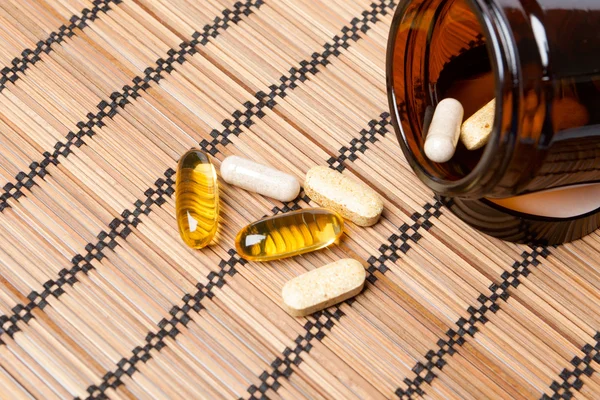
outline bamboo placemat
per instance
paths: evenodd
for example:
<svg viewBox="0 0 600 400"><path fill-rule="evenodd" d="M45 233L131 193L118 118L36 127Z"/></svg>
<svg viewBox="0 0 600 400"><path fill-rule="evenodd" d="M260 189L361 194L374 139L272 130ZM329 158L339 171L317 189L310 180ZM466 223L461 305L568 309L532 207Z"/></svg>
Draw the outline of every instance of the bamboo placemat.
<svg viewBox="0 0 600 400"><path fill-rule="evenodd" d="M0 116L0 398L104 398L119 399L274 398L296 399L409 398L462 399L515 398L600 398L600 348L599 235L595 233L578 242L551 248L516 245L481 235L450 214L412 174L393 135L387 110L384 67L387 33L395 3L391 0L250 0L236 3L230 0L95 0L2 0L0 8ZM341 245L304 256L265 264L245 262L235 254L233 238L239 227L263 216L314 205L306 195L286 205L222 184L220 230L214 244L200 251L189 250L178 237L174 215L174 170L178 157L194 145L212 153L216 164L232 153L275 166L300 178L314 165L328 165L371 185L384 197L386 210L378 225L362 229L349 223ZM367 289L355 299L306 318L291 318L279 307L281 286L293 276L343 257L361 259L368 271Z"/></svg>

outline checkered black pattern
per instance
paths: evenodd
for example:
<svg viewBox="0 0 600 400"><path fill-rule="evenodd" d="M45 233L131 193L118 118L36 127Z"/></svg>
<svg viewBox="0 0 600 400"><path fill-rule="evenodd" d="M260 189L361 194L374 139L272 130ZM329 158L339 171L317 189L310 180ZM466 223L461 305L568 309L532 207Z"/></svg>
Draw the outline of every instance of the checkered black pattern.
<svg viewBox="0 0 600 400"><path fill-rule="evenodd" d="M105 118L112 118L123 108L133 100L137 98L154 83L158 83L174 70L174 66L186 62L185 55L192 55L196 53L195 46L208 44L208 37L215 37L235 23L241 20L242 16L249 15L253 8L258 8L263 4L263 0L248 0L244 2L237 2L232 10L225 9L221 16L216 17L212 25L206 25L201 32L195 32L192 39L188 42L181 42L179 50L171 49L167 52L167 59L159 58L156 62L156 66L146 68L142 77L137 76L133 78L131 84L123 86L121 91L112 93L107 100L101 100L97 106L99 111L95 113L88 113L85 121L79 121L76 125L78 129L76 132L70 131L66 136L65 141L57 141L52 152L48 151L43 153L44 159L39 162L31 163L29 173L20 172L16 175L15 182L6 184L3 188L4 193L0 196L0 212L9 206L8 200L12 198L17 200L24 195L22 188L30 189L35 183L34 178L38 177L43 178L47 173L46 168L50 165L59 165L61 157L67 158L72 152L73 147L79 148L85 143L84 139L95 135L94 129L103 127ZM96 0L93 10L84 10L81 18L72 18L72 24L81 29L85 26L87 21L93 21L99 12L106 12L110 2L117 3L122 0ZM62 39L68 35L72 35L72 29L65 28L63 36L54 33L49 36ZM49 52L51 47L43 47ZM51 43L55 43L58 39L54 39Z"/></svg>
<svg viewBox="0 0 600 400"><path fill-rule="evenodd" d="M417 243L422 237L418 230L422 229L428 230L434 225L430 222L431 217L439 218L442 213L441 211L442 203L438 200L434 204L428 203L424 206L425 211L423 214L416 212L411 215L412 224L404 223L398 228L399 233L394 233L388 238L387 243L382 244L379 248L380 256L371 256L367 261L369 265L367 268L367 279L370 283L374 284L377 280L376 272L378 271L383 275L389 270L385 263L388 261L394 262L400 258L402 254L406 254L411 247L411 243Z"/></svg>
<svg viewBox="0 0 600 400"><path fill-rule="evenodd" d="M324 314L326 318L321 322L324 329L318 329L320 325L315 325L309 320L305 326L306 334L296 337L296 346L294 350L286 349L282 356L277 357L271 364L272 372L264 371L260 376L260 386L252 385L248 387L246 399L255 400L259 399L263 400L268 398L266 393L270 390L277 391L280 386L279 380L283 377L288 378L293 374L292 364L299 365L302 361L300 354L309 353L312 348L312 340L316 339L320 341L333 327L338 320L344 315L339 306L336 306L316 313L312 316L319 322ZM438 200L434 204L426 203L424 213L414 213L411 217L413 224L403 224L399 229L399 233L394 233L388 238L387 243L382 245L379 249L379 256L372 256L368 259L367 276L367 281L373 285L377 280L376 272L384 274L389 270L385 263L389 261L394 262L410 249L409 241L416 243L422 237L419 232L421 228L428 230L433 226L430 220L432 217L440 218L442 203ZM355 299L347 299L344 303L351 307ZM308 204L310 200L304 193L301 200ZM289 207L287 211L292 211L294 207ZM293 357L290 361L289 355Z"/></svg>
<svg viewBox="0 0 600 400"><path fill-rule="evenodd" d="M298 335L295 340L295 345L293 349L288 347L285 348L281 356L276 358L270 365L270 369L265 371L259 376L260 382L258 385L251 385L247 390L249 400L264 400L268 399L268 390L277 391L281 385L279 381L282 378L288 379L293 373L292 365L298 366L302 361L301 354L310 352L313 346L312 342L314 339L321 341L325 336L327 331L331 330L335 324L344 314L339 307L335 306L330 309L317 312L305 323L304 327L305 331L305 335Z"/></svg>
<svg viewBox="0 0 600 400"><path fill-rule="evenodd" d="M87 8L83 9L80 16L73 15L70 19L70 25L61 25L56 32L52 32L46 40L37 42L34 49L26 49L21 53L21 57L14 58L11 62L12 66L3 67L0 71L0 93L5 89L7 83L14 83L21 78L25 71L31 66L38 62L42 53L49 54L52 50L52 46L62 43L65 39L74 36L74 29L86 27L88 22L94 21L98 18L100 13L106 13L110 8L111 4L119 4L123 0L94 0L92 9Z"/></svg>
<svg viewBox="0 0 600 400"><path fill-rule="evenodd" d="M593 344L586 343L580 350L586 355L582 358L575 356L570 362L573 367L572 370L566 368L562 370L560 374L561 382L553 381L550 387L553 393L550 397L546 393L540 398L543 400L567 400L573 398L573 389L578 391L582 388L584 383L580 377L585 376L589 377L596 371L591 367L592 360L600 364L600 332L596 332L594 339L597 343Z"/></svg>
<svg viewBox="0 0 600 400"><path fill-rule="evenodd" d="M163 318L158 324L159 329L153 332L149 332L146 336L144 345L135 347L132 351L132 355L119 361L115 370L107 372L99 385L92 385L87 388L88 400L95 399L107 399L105 392L110 388L114 389L123 384L121 379L124 375L131 376L137 371L136 367L140 362L145 363L152 358L151 350L159 351L166 346L166 338L175 339L181 332L181 327L185 327L192 318L192 311L197 313L203 309L202 300L214 297L213 289L216 287L220 288L226 284L226 277L235 275L237 264L243 265L247 262L240 258L234 250L230 249L228 253L230 258L226 260L220 259L218 272L210 272L207 277L208 283L204 285L200 283L196 284L197 291L193 294L187 294L182 297L182 303L172 307L167 318Z"/></svg>
<svg viewBox="0 0 600 400"><path fill-rule="evenodd" d="M385 15L396 6L395 0L381 0L371 4L371 9L362 13L362 18L354 18L349 25L342 29L342 34L334 36L329 42L325 44L321 53L313 53L310 60L303 60L299 63L299 67L292 67L287 74L282 75L279 79L280 83L269 86L268 94L261 90L255 94L256 102L244 102L244 109L235 111L232 115L234 119L225 119L222 123L224 128L220 130L215 129L211 133L212 139L200 141L200 147L209 154L214 155L219 152L218 145L226 146L231 140L230 135L237 136L242 132L242 127L248 128L255 124L254 117L261 119L265 116L264 108L271 109L275 107L278 98L284 99L289 89L295 89L299 83L307 80L310 75L317 75L320 71L319 66L325 66L329 64L329 58L341 55L340 50L348 48L352 42L359 40L359 32L367 32L370 28L369 23L374 23L378 21L378 16ZM384 130L384 126L378 128L378 130ZM387 118L389 124L389 113Z"/></svg>
<svg viewBox="0 0 600 400"><path fill-rule="evenodd" d="M371 120L368 124L369 128L361 130L358 138L352 139L349 146L345 146L339 149L339 156L329 158L327 162L331 168L341 172L345 169L345 161L348 160L352 162L358 158L358 153L364 153L368 148L368 143L374 143L378 140L378 136L384 137L389 131L387 129L391 123L389 112L385 112L380 115L380 120Z"/></svg>
<svg viewBox="0 0 600 400"><path fill-rule="evenodd" d="M168 50L167 58L157 60L156 67L145 69L143 77L136 77L132 82L110 96L110 100L99 102L97 114L89 113L86 121L77 123L78 132L69 132L64 142L57 142L52 153L46 152L42 161L30 164L30 173L20 172L16 177L16 182L7 184L0 199L0 211L7 207L9 198L19 199L23 194L22 188L31 189L36 176L45 177L47 165L59 163L59 157L69 155L73 146L78 147L84 144L83 139L94 134L93 127L102 127L104 117L113 118L131 99L135 99L154 82L158 82L174 70L174 65L186 62L185 56L196 54L195 46L204 45L232 23L236 23L254 7L260 7L262 0L235 3L234 11L226 10L201 32L196 32L191 41L182 43L179 49ZM28 322L33 317L31 311L36 308L44 309L49 296L60 297L64 292L63 287L77 282L76 273L92 270L91 260L103 260L105 248L115 249L117 236L125 239L140 222L140 214L149 214L153 205L162 205L165 196L171 196L173 192L172 169L165 173L166 179L157 179L156 188L145 191L146 199L136 201L134 211L126 211L109 225L111 231L99 233L96 244L88 244L85 255L74 256L72 269L60 271L58 280L45 282L43 293L31 292L28 305L17 304L11 316L0 316L0 335L7 333L11 336L19 330L18 321ZM313 53L309 61L304 61L280 78L281 84L269 86L269 93L260 92L256 94L257 102L244 103L244 110L233 113L232 118L223 121L224 131L212 131L212 141L202 141L201 146L212 155L218 152L217 145L229 145L228 134L239 135L243 126L251 127L253 117L264 118L264 107L273 108L278 97L285 98L287 89L294 89L298 83L319 72L318 67L328 65L331 55L336 57L354 41L358 40L358 33L369 31L368 22L377 22L377 15L385 15L395 3L382 1L356 19L329 43L325 44L323 53ZM522 261L513 265L513 271L504 273L501 285L491 285L492 295L479 297L480 307L468 307L469 317L459 319L456 330L448 330L446 339L439 339L437 351L431 350L426 354L427 363L418 363L413 369L418 376L412 380L405 380L408 389L395 392L401 397L410 398L414 393L422 394L421 384L430 383L435 377L434 368L442 369L446 362L443 356L456 353L456 344L462 346L467 335L474 335L477 331L476 322L485 323L488 309L495 313L499 308L498 299L506 300L509 296L508 287L518 287L520 276L527 277L530 265L537 266L539 256L546 257L550 254L545 247L535 247L532 252L524 252ZM150 360L152 348L158 351L163 348L167 337L177 337L180 328L190 321L190 312L202 310L201 300L213 297L213 288L226 284L225 276L236 274L235 266L243 262L230 250L230 259L219 262L219 271L209 274L207 286L197 285L197 293L184 296L182 305L172 307L169 317L160 322L157 331L148 333L145 345L134 348L131 357L122 359L115 370L107 373L99 385L88 388L89 398L104 398L106 389L121 385L121 376L135 373L137 363ZM305 326L306 334L297 336L295 349L288 349L271 364L272 372L265 371L260 377L261 384L248 389L251 398L263 398L269 389L278 390L281 377L288 378L293 372L292 365L302 363L301 354L310 352L314 338L320 341L344 314L336 307L334 312L326 310L314 315L315 322L309 321ZM429 229L432 225L429 218L440 214L439 203L426 206L426 213L413 215L415 223L401 225L399 234L390 235L387 243L380 247L381 256L369 258L369 282L376 283L376 272L387 273L386 261L395 261L421 238L419 228ZM117 3L121 0L94 1L94 8L83 12L81 19L76 19L67 27L63 26L45 42L40 42L35 50L24 50L22 60L13 61L14 71L0 70L0 92L6 82L16 82L18 74L39 60L41 52L51 52L51 45L73 35L73 28L83 28L87 21L93 21L99 12L107 12L109 3ZM329 161L330 167L342 171L347 160L354 161L358 152L364 153L368 145L387 133L389 114L384 112L379 121L374 120L349 146L340 149L340 156ZM572 359L575 370L561 373L562 383L554 382L551 388L555 393L552 398L569 398L570 388L579 389L583 383L579 378L583 374L592 375L591 360L598 361L598 341L595 346L587 345L582 349L587 357ZM297 201L291 204L273 208L274 213L289 211L300 207ZM301 200L308 202L308 197L302 196Z"/></svg>
<svg viewBox="0 0 600 400"><path fill-rule="evenodd" d="M100 13L106 13L110 8L111 4L119 4L122 0L94 0L92 10L87 8L83 9L81 17L73 15L68 26L62 25L57 32L52 32L45 41L39 41L34 49L24 49L20 57L14 58L11 63L13 67L4 67L0 72L0 93L4 90L8 82L15 83L24 73L28 68L38 62L42 53L49 54L52 50L52 45L60 43L74 35L73 29L85 27L88 22L97 19ZM22 188L29 189L34 185L34 178L39 177L43 178L46 174L46 167L55 161L44 155L44 159L40 162L32 162L29 167L29 172L19 172L15 177L15 183L9 182L3 188L3 192L0 196L0 213L9 206L8 199L18 200L23 194ZM60 155L69 155L72 144L69 140L66 144L59 142L55 145L53 154Z"/></svg>
<svg viewBox="0 0 600 400"><path fill-rule="evenodd" d="M231 257L227 260L220 260L218 272L210 272L207 276L208 282L205 286L199 283L195 287L199 290L193 294L186 294L182 297L183 305L179 306L174 305L170 312L171 318L161 320L158 325L160 329L156 332L150 332L146 337L146 344L142 347L136 347L132 352L133 356L120 360L115 371L110 371L105 374L102 382L98 385L92 385L86 390L89 394L88 399L104 399L106 390L120 386L123 382L119 379L125 374L131 376L137 371L136 366L140 361L146 363L152 356L149 351L153 349L160 351L165 345L164 338L169 337L175 338L180 332L178 326L186 326L190 319L190 311L200 312L203 308L201 301L205 298L212 298L214 287L221 288L227 283L226 276L233 276L237 272L236 265L245 265L247 261L240 258L234 249L230 249L227 254ZM299 201L303 201L308 204L310 200L305 194L301 193L298 198L272 210L274 214L300 209ZM125 213L128 223L136 226L140 222L136 217L145 212L144 206L146 202L137 201L135 211ZM321 340L323 328L329 329L334 325L327 316L323 322L318 320L308 328ZM160 178L157 183L167 182L168 187L164 189L160 188L160 192L170 197L173 193L173 179L174 171L170 170L166 181ZM290 363L298 363L302 360L293 356L286 351L281 362L289 367ZM341 311L330 315L339 320ZM300 347L307 351L311 349L308 344ZM297 345L293 351L297 356L300 350ZM306 341L312 340L312 335L305 335ZM277 375L277 379L292 372L288 372ZM152 192L146 191L147 195L154 196ZM303 344L302 340L298 338L298 344ZM314 333L314 326L320 332ZM115 227L121 224L115 223Z"/></svg>
<svg viewBox="0 0 600 400"><path fill-rule="evenodd" d="M74 285L78 280L76 275L81 272L86 274L95 267L90 263L94 260L101 261L105 256L106 248L113 250L117 245L117 238L126 239L140 222L138 217L142 214L149 215L153 206L161 206L166 201L165 196L173 196L175 183L172 178L175 173L171 168L165 172L164 178L157 179L154 188L149 188L145 193L145 199L136 201L134 210L124 210L120 218L115 218L109 225L110 230L99 232L96 243L88 243L85 248L86 253L75 255L71 261L72 265L70 269L61 269L58 279L45 282L43 286L44 290L40 293L33 290L27 297L29 301L27 304L18 304L12 308L12 315L8 316L4 315L0 316L0 337L7 333L11 337L21 329L17 324L21 321L27 324L33 316L31 311L37 308L43 310L48 304L47 299L51 296L58 298L64 293L64 287ZM4 343L0 339L0 344Z"/></svg>
<svg viewBox="0 0 600 400"><path fill-rule="evenodd" d="M281 213L286 213L292 211L300 210L302 207L300 203L302 202L307 205L309 204L311 199L306 194L302 188L297 198L289 202L284 203L282 207L277 206L273 207L271 211L274 216Z"/></svg>
<svg viewBox="0 0 600 400"><path fill-rule="evenodd" d="M509 287L515 288L520 285L519 277L525 277L531 272L530 267L537 267L540 263L539 258L547 258L550 254L549 248L542 246L535 246L529 251L524 251L521 255L521 261L515 261L510 272L506 271L501 275L501 284L492 283L489 287L491 294L487 295L481 294L478 298L479 306L468 306L468 318L460 317L456 323L457 329L449 329L446 333L446 338L437 340L437 349L428 351L425 357L427 363L417 362L412 370L417 376L412 379L407 378L403 380L407 388L398 388L394 393L401 399L413 399L415 394L421 396L425 393L422 387L423 383L430 384L436 376L435 369L441 371L446 362L443 358L447 355L452 356L456 351L456 347L464 344L468 336L474 336L478 330L477 324L484 324L488 321L486 314L490 311L495 314L500 308L500 300L506 301L510 296Z"/></svg>
<svg viewBox="0 0 600 400"><path fill-rule="evenodd" d="M483 34L479 33L476 37L467 44L468 45L459 49L458 54L450 56L450 58L444 64L442 70L459 56L465 53L469 50L482 46L486 45L485 39Z"/></svg>
<svg viewBox="0 0 600 400"><path fill-rule="evenodd" d="M116 114L118 109L129 103L129 98L137 99L140 90L144 90L153 82L157 82L163 78L162 73L172 72L172 64L185 62L185 54L194 54L193 46L207 43L207 36L214 37L214 32L208 25L204 30L205 34L196 33L190 44L182 43L180 51L168 51L168 59L158 59L156 68L146 68L144 78L134 77L133 86L125 86L121 92L112 94L110 98L111 102L103 101L98 106L100 112L96 114L88 114L88 121L78 123L81 133L68 135L66 143L56 143L54 154L45 154L46 158L42 164L57 164L59 156L68 156L73 145L79 146L83 144L82 137L93 135L92 126L102 126L102 119L106 117L112 118ZM169 336L174 337L179 333L177 325L187 323L188 319L184 314L191 309L198 311L201 309L200 301L205 297L212 297L213 286L222 287L226 282L223 276L235 274L235 265L244 260L235 259L221 262L219 272L208 275L209 283L206 287L199 287L199 292L194 295L187 295L182 299L187 303L182 307L174 307L172 312L183 317L173 321L161 322L160 330L156 333L150 333L146 339L147 343L144 347L134 349L132 358L120 360L117 370L106 374L101 384L91 386L88 391L90 398L104 398L106 389L122 384L120 380L124 373L130 375L136 372L135 366L137 362L149 359L148 347L159 350L165 345L163 339ZM289 78L282 76L281 85L271 85L269 94L257 93L260 104L245 103L246 112L237 111L232 114L233 120L227 120L222 124L234 134L239 135L241 126L251 126L253 116L263 117L261 108L274 106L276 97L285 97L285 91L289 88L294 88L296 81L302 82L306 80L306 73L318 73L317 65L326 65L329 54L339 55L339 47L345 48L349 46L348 41L359 39L355 34L347 35L348 32L360 30L365 33L369 28L365 23L377 21L374 12L370 11L363 13L363 19L352 20L353 28L343 28L344 35L333 37L334 45L327 45L323 57L313 53L312 61L301 61L299 69L291 68ZM104 256L103 249L107 247L112 249L116 246L115 237L126 238L131 232L131 228L139 224L139 215L149 213L149 208L154 204L162 205L164 195L171 196L173 192L172 169L165 172L166 179L157 180L158 191L152 190L146 191L146 201L137 200L134 211L125 211L121 218L110 223L111 233L100 233L98 244L86 246L86 256L78 256L73 259L74 268L61 271L61 278L73 285L76 281L75 274L80 271L86 272L94 267L89 262L94 259L101 260ZM238 22L241 15L249 15L251 6L258 7L262 4L262 0L257 0L244 3L237 3L233 12L224 12L225 22L219 18L214 21L222 29L226 29L229 22ZM42 308L47 304L45 300L51 293L58 297L63 293L62 284L50 281L43 296L34 295L35 305ZM4 332L14 333L18 328L15 321L15 315L24 314L23 320L30 318L25 305L16 309L14 316L0 319L0 326L5 327ZM273 209L274 213L300 208L298 201L310 201L304 194L298 200ZM392 8L395 4L389 1L381 1L385 6L372 5L374 9L387 13L387 8ZM329 329L333 326L333 322L324 321L323 326ZM213 139L221 135L217 132L212 132ZM228 145L228 141L219 140L221 144ZM205 148L211 154L217 153ZM162 189L163 183L169 187ZM320 331L320 323L315 323ZM311 347L302 346L305 350ZM313 338L307 334L308 340Z"/></svg>

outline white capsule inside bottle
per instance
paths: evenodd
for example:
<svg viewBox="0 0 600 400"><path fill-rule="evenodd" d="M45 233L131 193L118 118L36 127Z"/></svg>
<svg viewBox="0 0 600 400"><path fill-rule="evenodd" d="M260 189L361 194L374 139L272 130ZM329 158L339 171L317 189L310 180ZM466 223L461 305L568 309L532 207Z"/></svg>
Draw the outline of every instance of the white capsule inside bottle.
<svg viewBox="0 0 600 400"><path fill-rule="evenodd" d="M222 161L220 171L222 178L228 183L239 187L283 202L287 202L296 198L300 191L300 183L295 177L291 175L278 170L238 156L229 156Z"/></svg>
<svg viewBox="0 0 600 400"><path fill-rule="evenodd" d="M462 104L457 99L447 98L439 102L434 113L425 138L424 151L427 158L436 163L443 163L449 161L454 154L460 134L460 132L464 111Z"/></svg>

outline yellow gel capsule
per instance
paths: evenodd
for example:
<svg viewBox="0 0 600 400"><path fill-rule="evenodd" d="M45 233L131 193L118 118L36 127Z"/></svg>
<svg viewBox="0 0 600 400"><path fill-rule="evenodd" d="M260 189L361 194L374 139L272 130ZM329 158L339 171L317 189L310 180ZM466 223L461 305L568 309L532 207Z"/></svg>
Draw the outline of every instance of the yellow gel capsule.
<svg viewBox="0 0 600 400"><path fill-rule="evenodd" d="M216 232L219 209L219 197L216 171L207 154L197 149L191 149L182 156L178 165L176 181L176 213L179 231L182 239L189 246L196 249L202 248L211 242Z"/></svg>
<svg viewBox="0 0 600 400"><path fill-rule="evenodd" d="M335 242L343 234L343 218L334 212L323 208L312 208L287 213L259 220L245 227L238 233L235 241L237 250L241 257L254 261L265 261L283 258L297 255L323 248Z"/></svg>

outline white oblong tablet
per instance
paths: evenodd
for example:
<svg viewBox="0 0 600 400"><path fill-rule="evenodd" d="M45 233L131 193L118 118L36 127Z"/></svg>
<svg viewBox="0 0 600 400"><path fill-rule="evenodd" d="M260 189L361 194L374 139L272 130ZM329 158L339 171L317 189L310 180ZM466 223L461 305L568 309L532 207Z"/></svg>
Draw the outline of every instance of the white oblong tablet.
<svg viewBox="0 0 600 400"><path fill-rule="evenodd" d="M378 220L383 210L383 202L379 195L371 188L362 182L358 181L346 176L335 170L322 166L317 166L310 169L305 177L304 188L306 193L310 198L323 207L329 208L337 212L345 218L350 220L360 226L370 226L375 224Z"/></svg>
<svg viewBox="0 0 600 400"><path fill-rule="evenodd" d="M352 259L342 259L303 274L289 281L283 286L282 295L284 308L293 316L304 316L326 308L357 295L363 288L366 277L366 271L359 261Z"/></svg>
<svg viewBox="0 0 600 400"><path fill-rule="evenodd" d="M259 194L276 199L282 202L287 202L296 198L300 191L300 182L293 176L278 170L238 156L229 156L221 163L220 172L223 179L228 183Z"/></svg>
<svg viewBox="0 0 600 400"><path fill-rule="evenodd" d="M427 158L434 162L441 163L449 161L454 154L459 136L464 112L462 105L457 99L447 98L439 102L434 112L425 140L424 151Z"/></svg>

